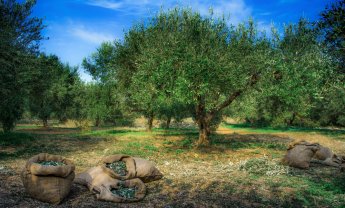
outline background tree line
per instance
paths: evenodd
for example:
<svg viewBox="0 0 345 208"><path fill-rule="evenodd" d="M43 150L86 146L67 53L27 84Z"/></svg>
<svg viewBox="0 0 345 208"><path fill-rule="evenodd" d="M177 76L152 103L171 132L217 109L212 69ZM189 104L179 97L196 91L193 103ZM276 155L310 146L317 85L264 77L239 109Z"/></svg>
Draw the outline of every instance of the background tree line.
<svg viewBox="0 0 345 208"><path fill-rule="evenodd" d="M152 129L154 119L164 120L165 126L169 127L171 121L191 117L195 120L199 130L198 145L208 145L211 132L221 123L223 116L228 116L244 120L252 125L289 126L345 126L344 44L344 1L337 1L322 12L319 21L311 23L302 18L298 23L285 26L282 32L273 27L269 35L264 31L260 31L253 19L238 25L230 25L228 19L210 14L205 16L188 9L178 8L160 12L156 15L131 27L125 34L123 40L103 43L93 54L83 60L82 66L95 79L91 84L81 81L77 72L78 68L62 63L57 56L39 53L39 41L43 39L41 31L44 27L41 19L31 16L31 11L36 1L19 3L14 0L0 0L1 48L0 52L1 72L0 79L1 87L0 120L4 131L10 131L21 117L24 111L30 112L31 117L41 119L44 126L48 126L48 120L54 118L62 122L68 119L83 120L93 120L95 127L105 123L116 125L129 125L134 118L140 116L147 118L148 131Z"/></svg>

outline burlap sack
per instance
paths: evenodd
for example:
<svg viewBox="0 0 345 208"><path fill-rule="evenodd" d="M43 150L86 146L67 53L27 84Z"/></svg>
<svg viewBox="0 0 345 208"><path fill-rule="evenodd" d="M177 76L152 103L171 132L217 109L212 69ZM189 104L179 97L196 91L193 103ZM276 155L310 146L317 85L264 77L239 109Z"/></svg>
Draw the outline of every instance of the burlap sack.
<svg viewBox="0 0 345 208"><path fill-rule="evenodd" d="M117 155L114 155L106 157L102 160L102 167L104 171L112 177L118 179L123 180L137 178L141 179L144 183L153 181L161 179L163 176L161 172L155 167L154 163L144 159L125 155L119 155L121 154ZM115 162L116 161L122 161L126 162L127 172L126 176L121 176L119 175L109 168L106 167L106 164Z"/></svg>
<svg viewBox="0 0 345 208"><path fill-rule="evenodd" d="M334 155L334 153L328 148L321 145L320 145L318 150L315 153L314 158L320 160L326 160L328 158L332 158Z"/></svg>
<svg viewBox="0 0 345 208"><path fill-rule="evenodd" d="M75 167L71 161L65 159L60 156L50 155L44 153L35 156L29 159L26 165L23 169L21 173L21 178L26 191L31 197L41 201L50 203L54 204L58 204L67 196L70 191L75 175L74 171ZM37 162L42 162L44 161L54 161L63 162L67 165L54 167L52 166L44 166L34 163Z"/></svg>
<svg viewBox="0 0 345 208"><path fill-rule="evenodd" d="M163 174L156 168L154 163L150 161L140 158L134 157L136 168L136 177L140 179L145 183L161 179L163 176Z"/></svg>
<svg viewBox="0 0 345 208"><path fill-rule="evenodd" d="M343 172L345 172L345 156L341 156L341 161L340 170Z"/></svg>
<svg viewBox="0 0 345 208"><path fill-rule="evenodd" d="M94 190L99 191L99 194L96 194L97 199L99 200L115 202L134 202L142 200L145 197L146 193L146 187L144 183L139 179L135 178L137 179L132 179L123 181L117 180L116 184L115 182L107 183L103 183L102 186L96 186L95 185ZM119 188L120 186L130 188L135 188L135 194L133 198L125 198L118 195L112 193L110 190L114 188Z"/></svg>
<svg viewBox="0 0 345 208"><path fill-rule="evenodd" d="M90 189L88 190L92 190L92 183L94 178L98 175L104 174L103 168L100 166L95 167L91 168L84 172L77 174L74 181L75 183L87 186ZM107 174L107 178L110 178L112 177L108 177L108 175Z"/></svg>
<svg viewBox="0 0 345 208"><path fill-rule="evenodd" d="M314 156L311 161L311 162L318 163L325 165L336 167L340 167L342 163L342 157L335 154L327 147L321 146L320 144L319 149L320 150L317 150Z"/></svg>
<svg viewBox="0 0 345 208"><path fill-rule="evenodd" d="M134 179L123 181L116 179L112 178L111 176L107 174L101 166L99 166L90 169L84 172L77 175L75 182L79 184L86 185L89 189L91 191L95 192L98 200L101 200L115 202L133 202L142 200L146 194L146 187L144 183L139 179ZM135 196L132 198L126 198L116 195L111 192L111 189L119 187L121 185L127 187L136 187Z"/></svg>
<svg viewBox="0 0 345 208"><path fill-rule="evenodd" d="M72 172L75 170L75 165L69 160L57 155L51 155L46 153L43 153L36 155L29 159L26 164L26 169L32 174L38 176L50 176L67 177ZM38 164L39 162L43 162L44 161L55 161L64 163L66 165L60 166L46 166Z"/></svg>
<svg viewBox="0 0 345 208"><path fill-rule="evenodd" d="M300 141L302 142L294 143L288 147L288 151L283 160L283 163L292 167L301 168L301 169L305 169L309 168L310 162L312 158L315 154L315 152L319 150L319 144L314 143L314 144L309 143L304 141Z"/></svg>
<svg viewBox="0 0 345 208"><path fill-rule="evenodd" d="M112 177L117 179L124 180L131 179L136 177L136 168L134 159L130 156L121 154L117 154L117 155L108 156L102 159L102 163L101 167L102 167L104 172L105 172ZM125 176L122 176L118 174L111 169L106 167L106 165L117 161L122 161L126 163L127 173Z"/></svg>

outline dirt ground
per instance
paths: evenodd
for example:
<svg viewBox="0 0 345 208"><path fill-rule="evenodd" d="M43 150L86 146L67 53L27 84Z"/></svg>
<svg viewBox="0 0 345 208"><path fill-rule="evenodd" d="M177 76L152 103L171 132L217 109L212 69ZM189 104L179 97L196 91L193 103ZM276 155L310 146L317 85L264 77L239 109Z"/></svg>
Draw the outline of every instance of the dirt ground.
<svg viewBox="0 0 345 208"><path fill-rule="evenodd" d="M341 204L345 201L345 174L341 172L336 168L314 165L307 171L288 168L278 163L285 153L285 149L290 141L304 139L311 142L317 142L331 148L335 153L345 155L345 144L344 135L333 137L319 133L291 132L278 132L266 134L249 132L242 129L232 129L221 127L214 138L212 146L208 148L194 149L191 145L195 138L195 132L157 131L150 133L128 129L115 129L104 131L84 132L74 129L65 129L57 128L49 130L35 129L25 129L18 131L33 134L37 139L25 144L1 146L0 163L0 207L130 207L279 207L345 207ZM76 174L98 164L103 156L119 153L125 153L145 158L155 162L159 170L164 174L164 178L158 181L147 183L147 195L143 201L135 203L114 204L109 202L97 201L95 195L81 185L73 184L70 194L61 204L56 206L34 200L26 194L20 178L20 172L28 158L40 152L45 152L62 155L74 161L76 165ZM261 173L252 169L243 169L249 160L255 158L259 161L266 161L267 168Z"/></svg>

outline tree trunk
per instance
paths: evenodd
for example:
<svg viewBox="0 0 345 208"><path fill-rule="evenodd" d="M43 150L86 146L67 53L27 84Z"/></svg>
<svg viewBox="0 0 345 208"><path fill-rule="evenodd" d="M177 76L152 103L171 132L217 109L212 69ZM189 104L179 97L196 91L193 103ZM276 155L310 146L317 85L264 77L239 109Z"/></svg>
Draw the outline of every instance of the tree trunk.
<svg viewBox="0 0 345 208"><path fill-rule="evenodd" d="M204 97L199 97L198 100L198 104L196 107L196 116L199 129L199 138L196 144L196 147L204 146L208 146L210 144L209 137L211 132L210 129L210 121L211 121L213 117L212 114L210 114L206 113L205 105L205 101Z"/></svg>
<svg viewBox="0 0 345 208"><path fill-rule="evenodd" d="M44 129L45 128L48 128L49 127L48 122L48 117L44 117L42 120Z"/></svg>
<svg viewBox="0 0 345 208"><path fill-rule="evenodd" d="M5 133L9 133L13 130L14 126L13 123L7 122L3 122L2 126L4 134Z"/></svg>
<svg viewBox="0 0 345 208"><path fill-rule="evenodd" d="M171 118L170 116L169 116L166 121L166 129L169 129L170 128Z"/></svg>
<svg viewBox="0 0 345 208"><path fill-rule="evenodd" d="M296 117L296 113L294 112L293 111L292 117L293 118L289 119L288 125L291 126L292 126L294 122Z"/></svg>
<svg viewBox="0 0 345 208"><path fill-rule="evenodd" d="M203 117L201 117L198 122L199 130L199 138L196 144L197 147L204 146L208 146L210 143L209 137L211 132L210 129L210 123L207 118Z"/></svg>
<svg viewBox="0 0 345 208"><path fill-rule="evenodd" d="M152 130L153 125L154 115L155 114L151 113L150 114L148 118L148 126L147 131L151 132Z"/></svg>
<svg viewBox="0 0 345 208"><path fill-rule="evenodd" d="M97 117L95 122L95 126L98 127L99 127L100 123L100 119L101 118Z"/></svg>

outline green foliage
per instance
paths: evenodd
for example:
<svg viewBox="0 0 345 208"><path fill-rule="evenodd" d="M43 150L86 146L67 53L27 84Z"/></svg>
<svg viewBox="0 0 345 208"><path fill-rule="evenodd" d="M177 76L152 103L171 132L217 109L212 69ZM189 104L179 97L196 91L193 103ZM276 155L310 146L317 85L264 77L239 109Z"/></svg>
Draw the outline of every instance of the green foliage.
<svg viewBox="0 0 345 208"><path fill-rule="evenodd" d="M33 6L35 5L36 1L30 0L23 3L19 3L14 0L0 0L0 66L0 95L1 99L0 104L0 121L2 124L4 132L7 132L13 129L17 120L22 116L25 99L27 92L28 83L30 80L32 71L34 71L33 67L35 63L34 61L34 56L37 51L39 46L39 42L42 38L41 31L43 29L42 20L31 16Z"/></svg>
<svg viewBox="0 0 345 208"><path fill-rule="evenodd" d="M116 77L125 94L132 108L142 112L148 117L152 117L156 112L160 112L162 118L170 119L174 105L188 106L200 129L200 142L207 141L210 131L220 124L222 116L222 110L232 103L237 102L234 112L242 112L242 108L246 108L245 115L248 120L258 121L273 125L306 123L304 118L308 117L313 105L310 101L320 99L319 91L326 81L326 77L331 74L334 66L330 57L326 55L317 40L317 34L306 20L302 19L295 25L286 26L283 36L279 36L274 28L272 38L268 38L257 30L255 23L251 19L245 24L240 24L236 27L229 26L224 18L216 18L211 15L206 17L187 9L177 8L166 12L162 12L146 22L135 25L126 33L124 42L115 43L116 48L114 66L116 70ZM250 107L244 107L249 103Z"/></svg>
<svg viewBox="0 0 345 208"><path fill-rule="evenodd" d="M329 74L329 81L324 82L325 87L320 93L320 99L314 101L314 106L310 116L313 120L319 121L318 124L326 126L328 125L345 126L345 116L344 112L345 104L345 87L344 83L345 77L345 25L345 0L337 0L325 8L325 10L321 13L319 21L317 21L316 26L317 31L318 31L322 41L326 47L326 52L331 55L331 59L336 65L332 74Z"/></svg>
<svg viewBox="0 0 345 208"><path fill-rule="evenodd" d="M102 122L108 121L117 125L131 125L131 121L129 113L125 102L119 102L125 100L122 92L119 90L117 82L117 77L115 76L116 68L114 68L114 62L116 54L116 46L109 42L105 42L90 56L84 59L82 64L84 69L92 76L96 83L90 84L85 84L84 89L84 95L82 99L84 104L84 117L95 121L96 127Z"/></svg>
<svg viewBox="0 0 345 208"><path fill-rule="evenodd" d="M115 48L113 44L109 42L105 42L101 44L101 45L97 50L97 51L92 54L88 57L83 59L82 65L85 70L96 80L105 83L110 81L111 82L114 77L112 74L114 71L112 62L114 61L115 53Z"/></svg>
<svg viewBox="0 0 345 208"><path fill-rule="evenodd" d="M125 125L130 126L132 122L130 115L122 110L122 103L120 103L119 96L116 90L116 87L107 83L90 83L78 82L74 87L72 94L74 95L73 100L73 105L71 109L70 117L79 121L88 120L93 122L95 126L99 126L104 123L108 122L114 125Z"/></svg>
<svg viewBox="0 0 345 208"><path fill-rule="evenodd" d="M62 63L57 57L53 55L49 55L41 54L38 58L37 63L38 61L34 75L31 80L30 91L29 103L31 112L33 116L36 116L43 121L43 125L46 127L48 124L47 122L53 113L60 120L65 120L67 116L66 113L67 109L72 105L72 96L70 90L78 79L79 79L77 71L77 68L73 68L68 65Z"/></svg>
<svg viewBox="0 0 345 208"><path fill-rule="evenodd" d="M330 126L328 125L337 126L345 126L345 111L344 113L345 105L345 87L344 83L338 83L333 84L323 91L321 101L315 102L315 106L311 113L311 119L319 121L319 125L326 126Z"/></svg>
<svg viewBox="0 0 345 208"><path fill-rule="evenodd" d="M228 26L225 19L211 17L202 17L199 13L195 13L189 10L176 8L170 11L161 13L144 23L136 25L126 33L124 42L116 44L117 50L115 63L120 84L126 88L128 97L135 108L145 112L149 115L160 110L160 106L167 106L167 102L190 105L194 112L196 120L208 133L211 120L215 122L216 114L221 116L220 111L228 105L251 85L256 80L257 74L267 68L269 63L268 58L270 54L269 41L258 33L252 20L246 25L241 25L236 28Z"/></svg>
<svg viewBox="0 0 345 208"><path fill-rule="evenodd" d="M339 74L344 73L345 71L345 31L345 0L335 0L331 5L326 7L324 11L321 13L321 17L317 24L319 30L324 38L324 41L328 47L328 49L332 54L335 60L335 61L339 63Z"/></svg>
<svg viewBox="0 0 345 208"><path fill-rule="evenodd" d="M315 31L306 20L302 19L295 25L289 25L285 28L283 37L275 41L275 55L276 63L274 67L274 72L270 75L272 79L265 82L256 89L245 96L234 102L234 106L227 113L232 116L242 118L253 124L276 126L289 126L293 125L308 126L318 125L311 119L311 113L316 103L322 101L322 93L326 85L333 78L334 65L330 56L324 53L323 47L317 41L317 35Z"/></svg>

